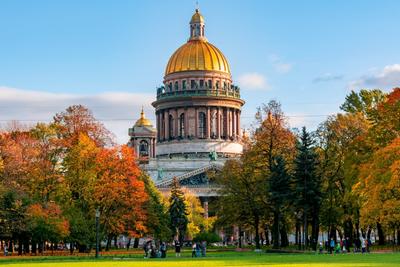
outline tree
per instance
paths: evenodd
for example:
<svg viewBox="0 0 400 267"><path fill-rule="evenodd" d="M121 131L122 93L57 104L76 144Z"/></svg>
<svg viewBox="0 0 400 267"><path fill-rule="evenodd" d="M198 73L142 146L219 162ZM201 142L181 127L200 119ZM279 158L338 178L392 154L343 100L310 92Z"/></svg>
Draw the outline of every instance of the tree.
<svg viewBox="0 0 400 267"><path fill-rule="evenodd" d="M97 146L113 145L112 136L110 132L99 122L95 119L91 111L87 108L81 105L72 105L63 112L58 113L54 116L54 120L53 125L57 128L57 132L60 140L66 148L70 147L74 143L78 141L80 134L84 134L94 141Z"/></svg>
<svg viewBox="0 0 400 267"><path fill-rule="evenodd" d="M295 170L294 179L296 203L297 210L302 212L304 226L303 235L304 245L307 249L309 245L308 238L308 226L309 220L311 217L312 225L312 229L311 238L314 251L318 240L319 230L319 215L321 199L321 183L319 175L317 173L318 158L315 149L314 144L315 142L309 133L307 132L304 126L302 130L297 147L298 151L295 161Z"/></svg>
<svg viewBox="0 0 400 267"><path fill-rule="evenodd" d="M352 90L351 93L346 96L345 101L339 108L348 113L361 113L367 117L373 117L376 109L381 103L385 101L386 95L382 91L378 89L371 90L362 89L358 93Z"/></svg>
<svg viewBox="0 0 400 267"><path fill-rule="evenodd" d="M29 231L32 235L32 243L39 243L39 252L43 252L44 242L49 241L53 243L57 243L65 238L69 233L69 223L64 217L60 208L57 204L53 203L48 203L45 208L40 204L36 203L29 206L27 210L27 218L29 227Z"/></svg>
<svg viewBox="0 0 400 267"><path fill-rule="evenodd" d="M170 226L171 230L174 235L181 244L184 239L187 230L188 222L188 212L185 200L184 194L180 187L179 181L174 177L171 189L171 194L169 200L169 204Z"/></svg>
<svg viewBox="0 0 400 267"><path fill-rule="evenodd" d="M143 235L147 231L145 224L147 214L143 207L147 200L147 194L145 191L144 184L140 177L140 171L135 162L132 149L125 145L123 146L108 149L102 148L99 152L96 159L96 179L94 187L94 206L99 209L101 216L101 221L102 229L109 239L110 244L111 238L116 237L121 234L125 234L130 237L138 237Z"/></svg>
<svg viewBox="0 0 400 267"><path fill-rule="evenodd" d="M80 252L84 252L94 244L95 238L95 225L94 227L96 205L95 198L95 188L97 176L97 158L101 150L91 138L82 132L78 138L77 142L70 147L63 160L62 165L63 177L64 175L63 184L62 201L64 211L71 225L69 240L71 242L76 243Z"/></svg>
<svg viewBox="0 0 400 267"><path fill-rule="evenodd" d="M274 217L272 230L273 240L273 248L279 248L280 246L284 247L288 245L287 236L281 236L281 243L279 245L280 227L285 227L285 223L282 223L288 208L289 201L292 195L291 188L290 189L291 178L286 169L286 165L284 159L278 156L274 161L271 168L271 176L269 182L269 198L272 205L273 213L273 217Z"/></svg>
<svg viewBox="0 0 400 267"><path fill-rule="evenodd" d="M192 239L198 234L203 231L204 233L206 226L207 228L206 221L206 220L204 216L204 209L201 204L200 199L187 189L184 190L185 199L187 210L188 216L187 214L188 219L187 234L188 239Z"/></svg>
<svg viewBox="0 0 400 267"><path fill-rule="evenodd" d="M140 179L144 182L145 190L148 196L149 196L146 202L144 207L147 212L147 218L146 223L147 233L151 235L156 239L160 241L169 240L171 235L171 230L169 226L169 216L167 208L160 193L149 176L142 171Z"/></svg>
<svg viewBox="0 0 400 267"><path fill-rule="evenodd" d="M321 223L328 233L328 239L332 237L336 240L336 231L342 236L342 229L345 238L349 238L351 243L354 236L358 238L359 212L358 198L352 191L352 186L357 182L358 176L358 166L368 159L369 155L372 150L370 143L366 138L370 124L367 118L360 112L354 113L339 114L329 117L317 130L318 151L319 159L318 172L321 176L322 180L322 188L323 196L321 214Z"/></svg>
<svg viewBox="0 0 400 267"><path fill-rule="evenodd" d="M288 162L292 162L295 149L295 138L293 134L289 129L286 120L279 103L275 101L271 101L266 105L262 105L258 110L256 117L257 124L250 139L245 139L244 151L240 161L227 161L222 171L217 180L221 188L220 195L221 193L218 216L218 221L227 225L237 224L241 230L242 227L250 227L255 233L255 240L256 248L260 250L260 227L264 221L268 223L272 211L269 196L269 187L274 161L277 157L281 157ZM286 231L288 227L283 223L287 222L286 218L281 218L282 228L282 237L287 235ZM289 171L291 167L287 166Z"/></svg>
<svg viewBox="0 0 400 267"><path fill-rule="evenodd" d="M400 138L396 138L387 146L382 148L375 152L370 162L362 165L359 180L354 186L354 191L359 194L361 202L361 222L364 229L374 226L378 223L384 227L390 232L400 229L400 168Z"/></svg>

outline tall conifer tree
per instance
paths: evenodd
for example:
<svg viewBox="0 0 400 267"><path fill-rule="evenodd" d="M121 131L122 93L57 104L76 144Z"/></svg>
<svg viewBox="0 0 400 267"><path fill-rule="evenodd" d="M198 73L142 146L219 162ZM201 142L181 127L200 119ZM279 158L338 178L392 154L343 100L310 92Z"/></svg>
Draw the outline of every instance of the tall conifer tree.
<svg viewBox="0 0 400 267"><path fill-rule="evenodd" d="M180 187L179 182L176 178L174 178L171 190L171 195L169 200L169 204L170 224L172 232L176 234L180 242L182 242L184 238L187 229L188 221L188 213L187 208L185 202L185 197L183 192Z"/></svg>
<svg viewBox="0 0 400 267"><path fill-rule="evenodd" d="M307 132L305 127L303 127L298 143L297 148L298 152L295 161L295 174L294 178L295 190L295 201L298 212L302 212L303 222L303 240L305 248L309 246L308 224L310 217L312 222L312 232L311 239L313 247L315 250L318 239L319 225L319 212L321 200L321 182L316 170L318 162L317 154L316 154L314 146L314 141L311 135Z"/></svg>
<svg viewBox="0 0 400 267"><path fill-rule="evenodd" d="M273 213L273 217L274 217L272 230L273 240L273 248L279 248L279 246L284 247L288 245L287 238L286 234L281 235L281 244L279 244L279 240L280 232L285 233L287 231L281 231L282 227L287 227L284 222L285 212L287 208L290 198L292 194L290 187L291 178L287 171L286 166L285 160L281 156L277 156L273 162L271 169L271 176L269 182L269 198L272 205Z"/></svg>

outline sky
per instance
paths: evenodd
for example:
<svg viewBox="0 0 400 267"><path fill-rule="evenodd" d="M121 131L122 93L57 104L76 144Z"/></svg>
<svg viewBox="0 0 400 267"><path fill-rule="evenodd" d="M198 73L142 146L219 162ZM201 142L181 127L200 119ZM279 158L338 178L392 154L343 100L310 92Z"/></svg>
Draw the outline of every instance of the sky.
<svg viewBox="0 0 400 267"><path fill-rule="evenodd" d="M196 6L196 1L188 0L155 1L115 0L111 1L91 0L37 0L33 1L13 0L0 0L0 124L6 128L9 121L14 120L30 125L38 121L50 121L54 114L73 104L83 104L91 109L95 117L101 121L113 132L118 143L127 143L129 130L138 118L142 104L148 118L154 122L155 117L151 102L155 100L156 88L161 84L168 59L179 46L186 42L189 36L189 22ZM399 17L400 1L337 0L333 1L251 0L199 0L199 6L206 23L205 34L209 41L218 47L229 60L233 81L241 87L241 96L246 102L242 112L242 128L250 127L257 107L273 99L279 101L292 127L307 127L313 130L330 115L339 112L339 107L350 90L377 88L387 91L396 86L400 86L400 22Z"/></svg>

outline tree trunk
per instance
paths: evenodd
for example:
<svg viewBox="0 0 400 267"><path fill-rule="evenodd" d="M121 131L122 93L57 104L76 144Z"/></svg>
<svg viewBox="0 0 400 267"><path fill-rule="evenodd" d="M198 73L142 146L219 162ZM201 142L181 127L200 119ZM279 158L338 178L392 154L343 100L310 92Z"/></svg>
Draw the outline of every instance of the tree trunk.
<svg viewBox="0 0 400 267"><path fill-rule="evenodd" d="M397 245L400 245L400 228L397 228Z"/></svg>
<svg viewBox="0 0 400 267"><path fill-rule="evenodd" d="M30 252L29 243L29 239L26 237L24 241L24 252L22 253L26 254L29 254Z"/></svg>
<svg viewBox="0 0 400 267"><path fill-rule="evenodd" d="M308 243L308 222L307 213L308 212L304 211L304 228L303 232L304 231L303 235L304 235L303 239L304 243L304 248L307 249L309 244Z"/></svg>
<svg viewBox="0 0 400 267"><path fill-rule="evenodd" d="M266 246L269 246L270 244L269 234L269 230L268 225L265 225L264 233L265 237L265 242Z"/></svg>
<svg viewBox="0 0 400 267"><path fill-rule="evenodd" d="M317 249L318 240L319 234L319 213L318 209L315 209L315 211L313 215L312 222L312 235L311 240L312 244L312 248L315 252Z"/></svg>
<svg viewBox="0 0 400 267"><path fill-rule="evenodd" d="M74 244L75 246L74 242L71 242L70 245L70 254L73 255L74 249Z"/></svg>
<svg viewBox="0 0 400 267"><path fill-rule="evenodd" d="M111 234L110 236L109 234L107 238L106 251L110 251L109 250L111 246L112 238Z"/></svg>
<svg viewBox="0 0 400 267"><path fill-rule="evenodd" d="M259 218L258 214L256 214L254 220L255 234L255 238L256 248L257 250L261 249L260 245L259 228Z"/></svg>
<svg viewBox="0 0 400 267"><path fill-rule="evenodd" d="M275 208L274 214L274 218L273 225L272 230L273 228L273 247L274 249L278 249L279 247L279 211L276 209Z"/></svg>
<svg viewBox="0 0 400 267"><path fill-rule="evenodd" d="M129 250L131 243L132 238L129 238L127 244L127 250Z"/></svg>
<svg viewBox="0 0 400 267"><path fill-rule="evenodd" d="M334 226L332 226L330 230L330 234L329 232L330 238L328 239L329 241L332 237L335 241L336 242L337 240L336 227Z"/></svg>
<svg viewBox="0 0 400 267"><path fill-rule="evenodd" d="M281 247L287 247L289 244L287 232L286 222L284 218L282 218L281 222L282 224L280 228L281 243Z"/></svg>
<svg viewBox="0 0 400 267"><path fill-rule="evenodd" d="M31 248L32 254L35 254L36 256L37 250L36 246L37 248L37 243L34 241L32 241L32 250Z"/></svg>
<svg viewBox="0 0 400 267"><path fill-rule="evenodd" d="M349 238L352 243L353 241L353 224L351 219L347 219L344 224L344 239Z"/></svg>
<svg viewBox="0 0 400 267"><path fill-rule="evenodd" d="M117 250L118 249L117 238L117 236L114 236L114 246Z"/></svg>
<svg viewBox="0 0 400 267"><path fill-rule="evenodd" d="M133 249L134 248L138 248L139 246L139 238L135 238L134 241Z"/></svg>
<svg viewBox="0 0 400 267"><path fill-rule="evenodd" d="M18 242L18 255L21 256L22 254L23 246L23 242L22 237L19 237Z"/></svg>
<svg viewBox="0 0 400 267"><path fill-rule="evenodd" d="M240 249L241 247L242 249L243 236L243 232L241 226L239 226L239 245L238 243Z"/></svg>
<svg viewBox="0 0 400 267"><path fill-rule="evenodd" d="M384 233L382 227L380 223L377 223L377 229L379 241L378 244L381 245L385 245L385 238Z"/></svg>

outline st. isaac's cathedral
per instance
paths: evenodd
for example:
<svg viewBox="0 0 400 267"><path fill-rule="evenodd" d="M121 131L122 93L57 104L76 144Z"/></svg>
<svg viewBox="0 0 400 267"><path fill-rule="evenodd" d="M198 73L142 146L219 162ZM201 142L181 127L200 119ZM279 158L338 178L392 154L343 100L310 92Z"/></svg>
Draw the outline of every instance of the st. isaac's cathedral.
<svg viewBox="0 0 400 267"><path fill-rule="evenodd" d="M190 36L187 42L177 49L170 58L166 66L162 87L157 88L156 99L151 105L155 108L156 120L156 129L146 117L142 109L140 117L133 127L129 129L130 140L128 144L135 149L140 165L152 178L158 188L162 191L167 192L174 177L178 179L180 184L199 197L208 213L208 200L217 195L217 189L210 178L212 172L220 170L227 159L239 157L242 152L240 119L241 109L245 102L240 98L240 89L232 81L228 60L218 48L209 42L205 36L205 20L197 8L190 21Z"/></svg>

